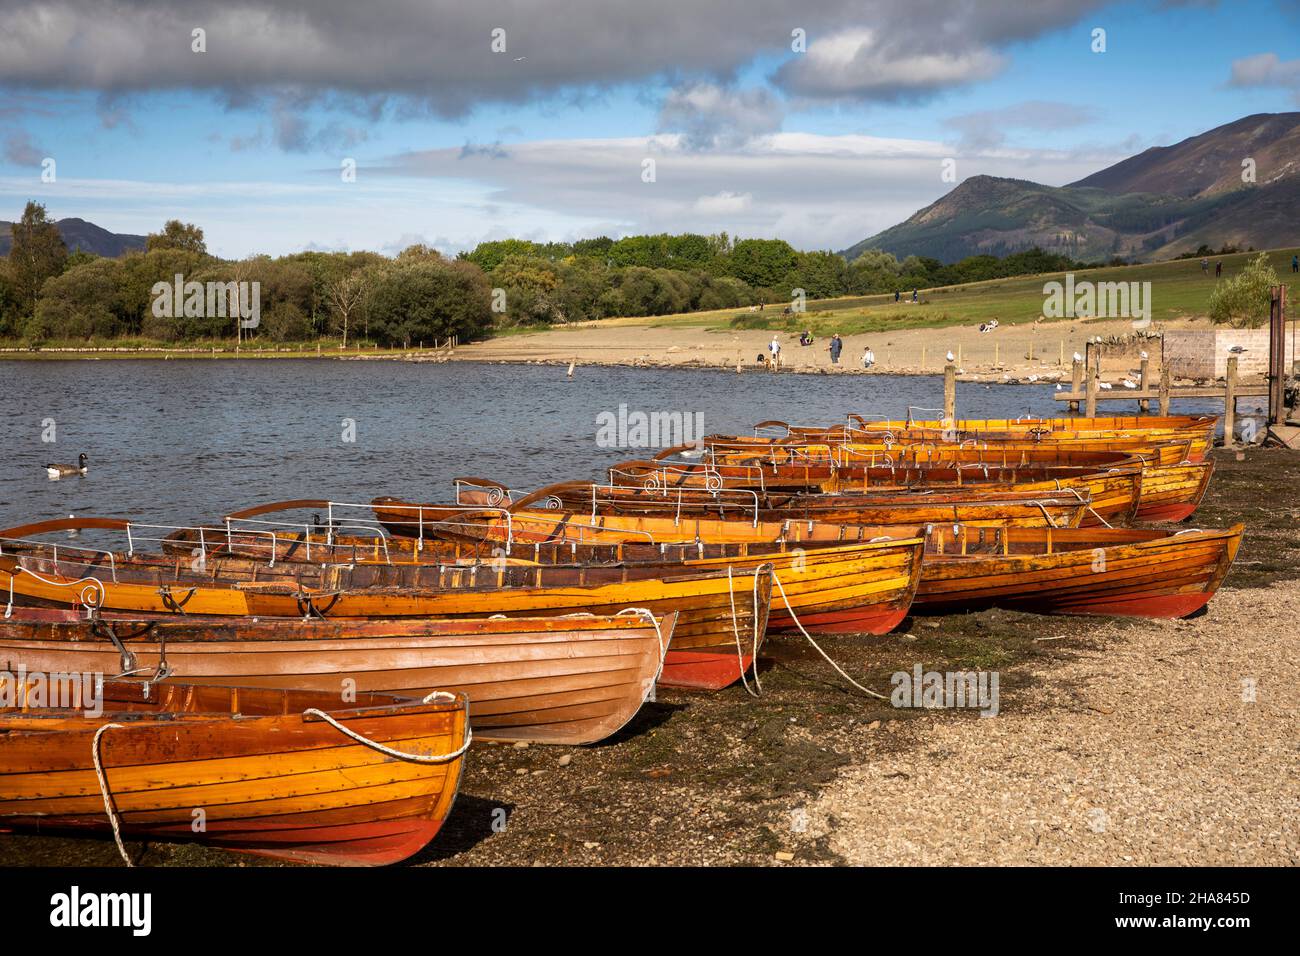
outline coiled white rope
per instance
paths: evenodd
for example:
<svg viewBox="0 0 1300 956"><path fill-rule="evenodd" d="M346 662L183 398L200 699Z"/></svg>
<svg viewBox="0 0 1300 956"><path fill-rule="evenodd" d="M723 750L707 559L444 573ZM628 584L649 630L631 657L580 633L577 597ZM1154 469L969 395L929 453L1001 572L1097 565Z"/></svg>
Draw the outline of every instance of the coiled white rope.
<svg viewBox="0 0 1300 956"><path fill-rule="evenodd" d="M467 706L465 740L461 747L451 753L440 755L425 755L408 753L390 748L358 733L345 726L327 713L316 708L309 708L303 712L303 716L314 716L321 719L345 735L360 743L388 756L417 763L445 763L459 758L468 750L472 742L472 731L469 724ZM438 698L456 700L455 695L444 691L434 691L420 701L427 704Z"/></svg>
<svg viewBox="0 0 1300 956"><path fill-rule="evenodd" d="M865 687L854 680L819 646L799 620L794 610L791 606L783 586L777 573L773 570L772 579L780 592L782 599L791 618L801 633L821 656L851 685L865 694L884 700L889 700L889 697Z"/></svg>
<svg viewBox="0 0 1300 956"><path fill-rule="evenodd" d="M106 814L110 823L116 844L120 854L128 867L135 866L126 850L121 836L119 818L112 801L102 763L100 752L101 737L111 728L124 728L125 725L118 723L107 723L97 728L92 741L92 758Z"/></svg>

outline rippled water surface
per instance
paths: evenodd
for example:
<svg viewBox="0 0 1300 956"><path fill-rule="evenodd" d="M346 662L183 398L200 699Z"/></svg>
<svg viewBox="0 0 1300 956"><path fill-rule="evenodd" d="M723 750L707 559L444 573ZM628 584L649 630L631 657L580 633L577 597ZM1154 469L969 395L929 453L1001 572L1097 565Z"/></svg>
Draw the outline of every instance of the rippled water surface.
<svg viewBox="0 0 1300 956"><path fill-rule="evenodd" d="M570 478L596 478L607 465L644 454L641 450L598 446L597 415L626 404L629 410L702 413L705 432L747 432L760 420L779 419L802 424L840 423L848 411L901 418L909 407L942 404L941 377L778 375L692 370L579 368L571 380L560 367L297 360L130 361L0 362L4 412L4 454L0 458L0 527L71 514L121 516L167 524L187 524L257 502L309 497L364 503L380 493L450 501L452 478L468 475L493 478L519 489ZM1050 387L962 385L958 386L958 412L971 417L1013 417L1022 413L1060 414ZM49 481L43 467L46 462L73 462L83 450L91 458L87 477ZM1133 414L1137 403L1108 403L1113 414ZM343 441L344 419L355 421L355 442ZM1189 401L1176 412L1214 407ZM42 441L52 419L55 442Z"/></svg>

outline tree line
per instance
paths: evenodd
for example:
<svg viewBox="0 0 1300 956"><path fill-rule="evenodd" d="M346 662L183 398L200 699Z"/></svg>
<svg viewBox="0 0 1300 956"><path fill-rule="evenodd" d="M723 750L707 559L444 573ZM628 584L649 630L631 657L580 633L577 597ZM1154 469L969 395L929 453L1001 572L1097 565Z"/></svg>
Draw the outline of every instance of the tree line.
<svg viewBox="0 0 1300 956"><path fill-rule="evenodd" d="M31 201L13 227L11 254L0 262L0 337L36 345L49 341L136 338L175 343L249 336L284 343L328 338L404 347L458 336L464 342L513 326L540 326L620 316L650 316L790 301L797 288L809 299L892 292L1077 268L1083 264L1035 248L1003 257L973 256L948 265L936 259L868 250L850 262L830 251L799 252L782 240L735 239L723 234L644 235L543 244L514 239L485 242L453 259L420 244L391 257L369 252L341 253L308 252L227 260L209 254L201 227L173 220L147 237L146 248L114 259L68 250L43 205ZM241 331L234 314L200 309L161 313L154 307L161 284L170 287L178 274L187 283L260 283L260 318L255 328Z"/></svg>

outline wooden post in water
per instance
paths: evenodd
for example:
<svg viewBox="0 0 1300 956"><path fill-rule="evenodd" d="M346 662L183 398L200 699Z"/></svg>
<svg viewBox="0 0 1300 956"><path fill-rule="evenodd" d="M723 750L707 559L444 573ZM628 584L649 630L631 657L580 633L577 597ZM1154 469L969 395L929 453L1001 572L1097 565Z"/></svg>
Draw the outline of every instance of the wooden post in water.
<svg viewBox="0 0 1300 956"><path fill-rule="evenodd" d="M1169 415L1170 395L1170 388L1171 384L1168 368L1162 363L1158 402L1159 404L1159 415L1163 417Z"/></svg>
<svg viewBox="0 0 1300 956"><path fill-rule="evenodd" d="M1064 341L1062 338L1059 342L1059 349L1058 366L1064 366Z"/></svg>
<svg viewBox="0 0 1300 956"><path fill-rule="evenodd" d="M1144 392L1148 389L1149 375L1148 367L1149 365L1149 359L1143 358L1140 362L1139 385L1140 391ZM1139 401L1139 410L1143 413L1149 412L1149 400L1144 398Z"/></svg>
<svg viewBox="0 0 1300 956"><path fill-rule="evenodd" d="M1238 357L1234 355L1228 357L1225 378L1224 448L1230 448L1235 447L1234 433L1235 429L1236 391L1238 375Z"/></svg>
<svg viewBox="0 0 1300 956"><path fill-rule="evenodd" d="M994 368L1000 368L1000 351L999 344L995 342Z"/></svg>
<svg viewBox="0 0 1300 956"><path fill-rule="evenodd" d="M1072 385L1071 390L1073 394L1077 394L1081 391L1083 384L1083 364L1080 360L1074 359L1072 369ZM1076 400L1071 400L1067 406L1067 411L1077 413L1079 410L1079 402Z"/></svg>
<svg viewBox="0 0 1300 956"><path fill-rule="evenodd" d="M923 372L926 366L926 346L923 344L921 351L921 361L920 368Z"/></svg>
<svg viewBox="0 0 1300 956"><path fill-rule="evenodd" d="M1086 382L1085 403L1085 415L1088 417L1095 417L1096 413L1096 408L1099 374L1097 368L1095 367L1089 370Z"/></svg>
<svg viewBox="0 0 1300 956"><path fill-rule="evenodd" d="M956 418L955 411L956 366L950 362L944 369L944 416L946 421L955 422Z"/></svg>

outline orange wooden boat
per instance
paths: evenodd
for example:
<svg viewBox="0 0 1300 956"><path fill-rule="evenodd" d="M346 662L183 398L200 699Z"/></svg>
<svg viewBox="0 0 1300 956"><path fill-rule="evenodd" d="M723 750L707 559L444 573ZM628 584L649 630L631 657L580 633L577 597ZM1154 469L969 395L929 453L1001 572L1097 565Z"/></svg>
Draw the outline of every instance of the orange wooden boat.
<svg viewBox="0 0 1300 956"><path fill-rule="evenodd" d="M720 543L778 541L812 542L821 541L843 542L867 540L872 536L856 524L788 519L751 521L690 516L599 513L595 516L560 507L529 508L520 503L503 510L415 503L383 496L372 503L376 519L391 533L424 539L440 537L498 542L509 553L514 546L531 542L570 541L578 545L640 539L651 542L696 541ZM1000 496L996 501L935 503L925 509L881 511L893 524L914 526L924 512L927 521L1077 527L1087 512L1089 501L1074 493L1043 494L1015 492Z"/></svg>
<svg viewBox="0 0 1300 956"><path fill-rule="evenodd" d="M213 685L291 689L338 693L345 689L421 698L436 689L462 693L471 701L473 730L480 738L571 745L596 743L627 725L653 691L676 620L675 613L657 619L642 613L587 617L439 620L319 620L100 616L88 621L71 610L18 608L0 622L0 660L33 672L131 673Z"/></svg>
<svg viewBox="0 0 1300 956"><path fill-rule="evenodd" d="M606 544L580 544L562 541L517 545L509 558L492 542L451 539L377 538L308 525L301 531L282 531L272 543L263 531L245 531L234 522L251 512L262 516L306 508L325 512L328 501L291 501L232 512L224 526L183 529L166 537L165 550L191 556L201 540L209 558L241 557L256 562L319 562L344 560L351 564L391 567L365 579L366 586L398 586L418 589L436 583L437 570L413 571L401 569L408 565L486 565L488 574L503 566L620 566L631 577L668 577L691 571L711 570L749 575L761 564L771 564L774 581L779 581L780 601L774 596L768 631L795 630L795 620L814 633L833 632L886 633L905 616L919 573L921 532L914 528L882 528L869 539L850 543L822 542L798 543L785 541L720 544L699 542L639 543L634 539Z"/></svg>
<svg viewBox="0 0 1300 956"><path fill-rule="evenodd" d="M700 444L704 460L738 464L769 462L776 465L799 462L849 464L863 462L954 461L962 458L952 453L968 449L998 452L1007 460L1031 461L1045 453L1059 460L1071 453L1116 453L1153 455L1166 462L1204 460L1204 447L1198 453L1196 440L1138 436L1099 438L1060 437L1051 441L978 439L972 438L959 443L938 438L909 441L855 441L847 439L804 440L796 438L776 439L741 436L708 436ZM695 444L663 450L655 458L664 458L697 449Z"/></svg>
<svg viewBox="0 0 1300 956"><path fill-rule="evenodd" d="M1239 547L1244 527L1239 524L1225 530L1079 529L979 528L933 529L928 537L922 576L914 607L919 612L952 613L994 606L1052 614L1095 614L1161 618L1184 617L1204 607L1228 573Z"/></svg>
<svg viewBox="0 0 1300 956"><path fill-rule="evenodd" d="M688 465L719 467L723 465L758 467L777 473L786 468L809 466L846 468L864 466L906 467L943 464L949 465L974 464L1019 467L1030 465L1070 466L1151 463L1175 464L1190 461L1191 441L1166 441L1144 446L1121 442L1115 447L1085 447L1027 442L986 442L971 440L961 443L932 442L905 444L849 442L785 442L755 439L726 440L697 451L694 445L678 445L661 450L650 460L677 467Z"/></svg>
<svg viewBox="0 0 1300 956"><path fill-rule="evenodd" d="M1031 464L1003 465L996 453L988 463L979 461L985 452L973 452L965 462L898 465L787 465L777 468L699 463L681 465L651 461L625 462L610 469L611 481L666 498L679 489L751 491L765 495L851 495L906 490L974 488L992 492L1023 491L1050 493L1072 490L1091 498L1091 511L1084 517L1083 525L1129 521L1176 521L1191 516L1205 495L1213 470L1213 462L1145 463L1130 456L1116 456L1116 464L1066 465Z"/></svg>
<svg viewBox="0 0 1300 956"><path fill-rule="evenodd" d="M551 485L519 499L513 507L521 509L557 503L565 510L585 511L592 517L600 514L693 516L769 522L787 520L876 525L901 524L910 526L945 521L987 521L990 508L1000 508L1026 494L1053 496L1072 495L1089 504L1082 524L1129 521L1139 514L1143 484L1141 469L1131 468L1030 483L967 481L963 484L930 482L888 485L882 481L870 489L829 493L815 491L759 490L744 488L644 488L632 485L599 485L583 482L568 482Z"/></svg>
<svg viewBox="0 0 1300 956"><path fill-rule="evenodd" d="M774 432L780 440L815 441L848 441L904 443L935 441L955 443L971 440L986 442L1018 442L1029 441L1052 444L1138 439L1153 442L1186 440L1191 443L1190 456L1192 460L1201 461L1213 443L1218 424L1218 416L1124 416L1000 419L962 419L947 423L940 420L868 420L858 415L850 415L848 424L828 427L796 427L781 421L765 421L755 427L755 433Z"/></svg>
<svg viewBox="0 0 1300 956"><path fill-rule="evenodd" d="M1022 441L1051 442L1141 438L1153 441L1191 441L1190 459L1199 462L1213 445L1219 422L1218 415L1182 416L1145 416L1113 416L1001 419L957 419L946 428L941 420L915 420L904 424L903 434L923 440L946 436L950 440ZM855 434L897 433L897 424L884 421L871 421L857 415L849 415L849 429Z"/></svg>
<svg viewBox="0 0 1300 956"><path fill-rule="evenodd" d="M125 838L186 841L306 863L384 865L411 857L434 838L451 808L461 777L462 756L469 741L467 702L463 695L439 694L428 700L367 693L342 706L338 694L129 681L104 681L102 716L87 716L82 709L34 707L0 713L0 828L43 832L119 830ZM36 685L26 682L14 692L25 701Z"/></svg>
<svg viewBox="0 0 1300 956"><path fill-rule="evenodd" d="M729 567L683 567L670 576L620 567L460 566L406 567L408 575L423 571L418 588L391 583L401 567L241 563L207 562L200 572L186 556L148 556L62 547L57 554L40 544L14 544L40 534L71 529L127 530L128 521L84 518L40 522L0 532L8 542L0 558L0 589L7 585L10 605L95 608L111 611L226 616L364 618L433 617L552 617L578 613L613 615L629 607L643 608L658 616L680 611L660 683L714 690L739 680L755 658L766 634L771 595L771 565L763 563L742 574Z"/></svg>

